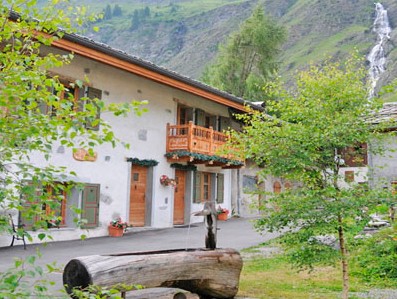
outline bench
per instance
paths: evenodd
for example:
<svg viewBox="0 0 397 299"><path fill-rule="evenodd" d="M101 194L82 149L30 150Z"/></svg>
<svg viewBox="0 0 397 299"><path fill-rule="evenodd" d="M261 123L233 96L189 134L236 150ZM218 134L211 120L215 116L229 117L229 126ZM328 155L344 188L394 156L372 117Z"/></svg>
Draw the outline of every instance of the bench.
<svg viewBox="0 0 397 299"><path fill-rule="evenodd" d="M24 250L26 250L26 244L25 237L26 233L24 229L24 225L19 224L17 225L14 224L14 222L13 218L11 214L9 214L9 224L11 228L12 238L12 240L10 246L11 248L14 244L15 239L16 240L20 240L22 241L24 246Z"/></svg>

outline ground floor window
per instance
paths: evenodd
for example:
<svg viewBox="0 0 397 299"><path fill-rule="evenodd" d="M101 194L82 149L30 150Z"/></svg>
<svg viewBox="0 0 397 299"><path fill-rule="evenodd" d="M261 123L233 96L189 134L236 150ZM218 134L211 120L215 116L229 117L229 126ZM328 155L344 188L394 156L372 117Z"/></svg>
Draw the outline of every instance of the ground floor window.
<svg viewBox="0 0 397 299"><path fill-rule="evenodd" d="M56 183L50 186L46 186L43 192L47 198L50 198L46 202L42 204L43 214L47 216L46 219L49 228L56 227L60 227L65 226L66 222L66 211L67 197L69 186L63 183Z"/></svg>
<svg viewBox="0 0 397 299"><path fill-rule="evenodd" d="M74 219L80 219L80 225L82 228L92 228L98 226L99 204L99 184L90 184L74 186L60 182L56 182L44 186L40 184L35 185L29 182L24 190L25 192L22 198L22 205L23 209L21 215L20 223L28 230L32 230L45 227L50 228L71 227L75 227L79 226Z"/></svg>
<svg viewBox="0 0 397 299"><path fill-rule="evenodd" d="M195 171L194 180L193 184L194 188L193 197L193 203L201 203L209 201L215 201L218 203L224 203L224 175L220 173L214 173Z"/></svg>

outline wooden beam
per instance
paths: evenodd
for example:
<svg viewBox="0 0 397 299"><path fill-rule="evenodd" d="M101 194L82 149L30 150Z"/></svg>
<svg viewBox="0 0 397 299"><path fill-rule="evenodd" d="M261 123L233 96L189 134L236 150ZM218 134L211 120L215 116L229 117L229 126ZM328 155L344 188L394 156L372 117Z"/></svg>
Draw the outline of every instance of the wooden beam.
<svg viewBox="0 0 397 299"><path fill-rule="evenodd" d="M226 98L206 90L176 79L138 65L99 51L65 39L58 39L53 42L52 46L66 51L71 52L96 61L121 69L134 74L171 87L205 98L223 105L237 109L240 111L245 111L245 108L243 104L235 102Z"/></svg>

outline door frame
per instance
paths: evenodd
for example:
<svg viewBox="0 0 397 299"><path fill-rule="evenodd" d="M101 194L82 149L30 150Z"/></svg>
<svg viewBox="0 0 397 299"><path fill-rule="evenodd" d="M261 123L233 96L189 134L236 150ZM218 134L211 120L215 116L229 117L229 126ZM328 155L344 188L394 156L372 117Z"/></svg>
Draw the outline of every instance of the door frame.
<svg viewBox="0 0 397 299"><path fill-rule="evenodd" d="M131 163L129 163L128 173L127 200L127 206L126 213L129 219L130 203L130 193L132 173L132 168L134 165L137 166L146 167L147 169L146 188L145 195L146 193L145 200L145 209L144 226L150 226L152 225L153 195L153 166L145 166L137 164Z"/></svg>
<svg viewBox="0 0 397 299"><path fill-rule="evenodd" d="M188 171L180 169L175 169L175 179L177 176L176 174L179 170L179 172L183 173L184 177L184 181L183 192L184 190L183 199L183 223L181 224L175 224L175 217L174 219L175 213L175 207L176 195L175 188L173 194L173 199L172 218L172 222L174 226L177 225L185 225L187 221L186 215L187 213L188 198L186 197L187 193L186 190L188 183ZM176 187L179 188L179 186Z"/></svg>

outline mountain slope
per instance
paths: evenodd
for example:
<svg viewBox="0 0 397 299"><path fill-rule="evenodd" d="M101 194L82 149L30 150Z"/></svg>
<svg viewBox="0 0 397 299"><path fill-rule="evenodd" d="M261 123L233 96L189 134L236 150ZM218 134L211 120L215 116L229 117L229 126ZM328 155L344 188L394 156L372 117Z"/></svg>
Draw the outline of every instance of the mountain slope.
<svg viewBox="0 0 397 299"><path fill-rule="evenodd" d="M204 0L200 1L188 0L175 0L168 2L157 0L120 0L116 3L124 10L122 15L101 21L98 25L102 28L98 34L90 32L90 37L193 78L199 78L204 66L215 57L218 47L251 13L259 1L253 0ZM316 0L263 0L263 4L267 13L275 18L288 29L289 37L280 55L281 75L289 82L297 70L306 67L308 63L321 61L328 57L343 57L356 47L362 55L367 55L376 42L376 36L372 29L375 12L374 2L370 0L330 0L326 1ZM387 70L379 83L384 84L397 77L397 30L393 30L386 48L387 58ZM384 0L382 2L388 11L391 27L397 26L397 4L395 0ZM99 2L92 0L82 0L82 4L93 5L91 9L102 10L109 4L114 7L114 1L106 0ZM133 16L141 14L146 7L150 10L150 16L141 17L137 28L131 28Z"/></svg>
<svg viewBox="0 0 397 299"><path fill-rule="evenodd" d="M90 37L125 51L193 78L198 78L203 70L206 63L212 59L217 52L218 44L224 40L230 33L238 29L238 25L244 20L249 17L256 1L211 1L215 2L223 2L223 5L207 5L215 8L198 11L189 6L191 1L179 1L175 12L184 11L179 14L165 11L168 6L155 5L149 6L153 1L143 1L151 10L151 16L142 20L137 29L131 30L130 25L131 13L121 18L116 18L98 23L101 28L98 34L92 32Z"/></svg>

